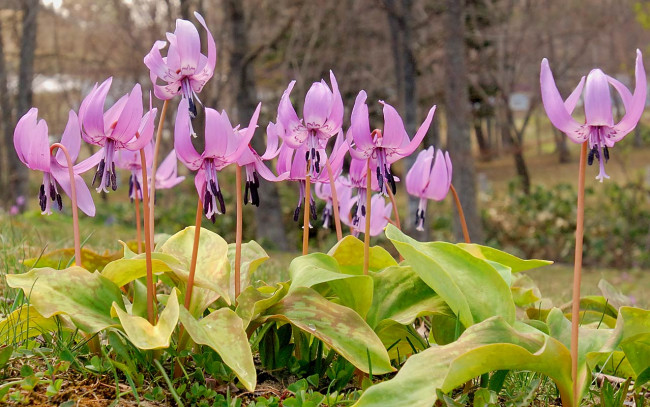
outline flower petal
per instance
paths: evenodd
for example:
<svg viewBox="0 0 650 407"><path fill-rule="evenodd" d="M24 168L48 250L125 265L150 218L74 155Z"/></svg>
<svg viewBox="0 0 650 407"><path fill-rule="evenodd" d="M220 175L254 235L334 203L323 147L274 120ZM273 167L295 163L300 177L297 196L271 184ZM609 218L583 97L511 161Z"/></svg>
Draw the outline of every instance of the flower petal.
<svg viewBox="0 0 650 407"><path fill-rule="evenodd" d="M612 126L613 122L611 98L609 88L609 84L606 75L599 69L593 69L588 75L586 80L585 87L584 105L585 109L586 124L592 126Z"/></svg>
<svg viewBox="0 0 650 407"><path fill-rule="evenodd" d="M226 161L232 162L236 161L245 149L247 149L257 127L258 120L261 109L261 101L257 106L252 116L246 129L241 132L244 134L236 134L236 137L233 138L234 143L233 147L229 145L228 157L226 157Z"/></svg>
<svg viewBox="0 0 650 407"><path fill-rule="evenodd" d="M83 128L82 138L88 143L102 146L105 142L106 137L104 125L104 103L112 82L112 77L109 78L100 85L94 93L92 98L89 102L83 118Z"/></svg>
<svg viewBox="0 0 650 407"><path fill-rule="evenodd" d="M223 119L222 114L215 110L210 108L205 108L205 157L224 157L227 151L229 139L233 133L233 129L229 121Z"/></svg>
<svg viewBox="0 0 650 407"><path fill-rule="evenodd" d="M448 164L446 158L440 149L438 149L434 163L429 176L429 182L425 194L427 198L439 201L445 198L450 188L450 181Z"/></svg>
<svg viewBox="0 0 650 407"><path fill-rule="evenodd" d="M348 138L352 137L358 152L366 157L371 153L375 146L372 139L371 134L369 120L368 107L366 103L367 96L365 91L361 90L357 96L355 102L351 115L351 124L347 134ZM357 152L350 148L351 154L355 154Z"/></svg>
<svg viewBox="0 0 650 407"><path fill-rule="evenodd" d="M382 147L395 149L407 146L409 141L408 135L406 131L401 117L394 107L382 101L379 102L384 106L383 110L384 120L384 129L381 144Z"/></svg>
<svg viewBox="0 0 650 407"><path fill-rule="evenodd" d="M585 77L583 76L577 86L565 101L564 104L565 108L570 115L575 108L576 105L582 93L585 81Z"/></svg>
<svg viewBox="0 0 650 407"><path fill-rule="evenodd" d="M174 34L176 37L180 62L181 75L191 75L195 73L199 62L200 48L200 36L195 26L187 20L177 19L176 22L176 28Z"/></svg>
<svg viewBox="0 0 650 407"><path fill-rule="evenodd" d="M47 123L43 120L37 121L38 111L36 108L31 108L18 122L14 131L14 147L19 158L29 169L47 172L50 170L50 157L48 131Z"/></svg>
<svg viewBox="0 0 650 407"><path fill-rule="evenodd" d="M290 94L295 84L295 80L291 81L281 98L278 108L278 119L285 131L284 134L280 134L284 141L292 148L298 148L306 141L308 134L307 130L305 127L300 121L290 100Z"/></svg>
<svg viewBox="0 0 650 407"><path fill-rule="evenodd" d="M164 41L156 41L148 54L144 58L144 63L150 70L157 80L159 78L162 80L169 83L174 82L180 79L180 75L168 67L165 60L161 56L160 50L166 47L167 43ZM154 79L151 81L155 83Z"/></svg>
<svg viewBox="0 0 650 407"><path fill-rule="evenodd" d="M74 166L74 170L76 174L82 174L93 168L97 167L99 163L104 156L105 155L104 148L102 148L91 156L84 160Z"/></svg>
<svg viewBox="0 0 650 407"><path fill-rule="evenodd" d="M199 93L205 84L213 75L216 62L216 58L217 54L215 41L203 18L198 12L193 13L199 22L207 32L207 47L208 49L207 58L201 58L195 74L192 77L192 87L195 92Z"/></svg>
<svg viewBox="0 0 650 407"><path fill-rule="evenodd" d="M637 55L635 73L635 81L636 79L635 90L631 101L629 104L629 110L626 105L626 113L619 123L614 126L616 134L611 137L614 141L618 141L621 139L635 127L640 119L645 107L647 87L646 78L641 51L637 49Z"/></svg>
<svg viewBox="0 0 650 407"><path fill-rule="evenodd" d="M61 139L61 144L65 146L69 154L73 165L76 161L79 154L81 143L81 137L78 117L74 111L70 109L69 114L69 118ZM56 161L62 165L67 165L67 161L65 155L61 149L58 149L56 156Z"/></svg>
<svg viewBox="0 0 650 407"><path fill-rule="evenodd" d="M429 181L429 177L434 154L434 147L430 146L429 148L418 153L418 155L413 165L407 173L405 181L407 193L416 197L422 197Z"/></svg>
<svg viewBox="0 0 650 407"><path fill-rule="evenodd" d="M261 157L262 160L269 160L276 157L279 153L278 140L279 142L279 135L284 132L284 130L279 122L277 123L269 122L267 126L267 145L265 153Z"/></svg>
<svg viewBox="0 0 650 407"><path fill-rule="evenodd" d="M143 114L142 97L142 93L140 85L136 83L123 109L112 133L111 137L117 141L124 143L129 142L136 134L140 126ZM148 139L141 144L143 145L149 142Z"/></svg>
<svg viewBox="0 0 650 407"><path fill-rule="evenodd" d="M76 172L74 175L75 189L78 208L87 215L91 217L95 215L95 206L89 189L82 177L81 178ZM71 200L72 192L68 169L67 166L62 166L53 160L51 168L51 174Z"/></svg>
<svg viewBox="0 0 650 407"><path fill-rule="evenodd" d="M573 119L567 110L557 88L547 59L545 58L541 62L540 80L542 101L547 114L552 124L575 142L581 142L585 140L587 136L581 133L582 125Z"/></svg>
<svg viewBox="0 0 650 407"><path fill-rule="evenodd" d="M154 123L157 113L157 107L150 110L141 118L139 128L137 132L138 136L131 139L130 142L125 145L125 148L132 151L139 150L151 144L152 143L154 128Z"/></svg>
<svg viewBox="0 0 650 407"><path fill-rule="evenodd" d="M404 157L409 155L414 152L421 143L425 136L429 128L436 110L435 104L429 111L423 123L421 124L413 138L407 145L402 147L398 152L397 150L398 155ZM387 156L387 161L391 163L397 160L399 157L394 156L393 158Z"/></svg>
<svg viewBox="0 0 650 407"><path fill-rule="evenodd" d="M189 105L187 99L182 98L177 111L174 134L174 147L180 161L192 171L196 171L201 167L203 159L198 153L192 144L190 129Z"/></svg>
<svg viewBox="0 0 650 407"><path fill-rule="evenodd" d="M332 93L328 86L323 82L314 82L306 94L303 112L304 125L309 129L318 129L324 126L331 108L332 102Z"/></svg>

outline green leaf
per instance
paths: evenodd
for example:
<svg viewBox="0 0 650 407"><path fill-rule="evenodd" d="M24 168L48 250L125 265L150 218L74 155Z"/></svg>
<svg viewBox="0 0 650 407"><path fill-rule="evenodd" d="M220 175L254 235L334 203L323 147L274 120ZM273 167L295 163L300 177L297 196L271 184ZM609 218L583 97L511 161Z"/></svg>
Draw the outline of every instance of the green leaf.
<svg viewBox="0 0 650 407"><path fill-rule="evenodd" d="M363 274L364 247L364 243L354 236L348 235L341 240L329 250L328 254L336 259L339 264L341 271L347 274L354 274L359 275ZM397 263L390 253L380 246L370 247L369 266L369 271L378 271L391 266L396 266Z"/></svg>
<svg viewBox="0 0 650 407"><path fill-rule="evenodd" d="M529 332L521 332L517 330L500 317L493 317L468 328L457 341L445 346L435 346L410 357L393 379L378 384L368 389L354 406L431 407L438 399L436 388L447 393L477 376L495 370L531 370L545 374L554 380L567 406L572 406L571 359L569 350L558 341L531 328Z"/></svg>
<svg viewBox="0 0 650 407"><path fill-rule="evenodd" d="M179 315L179 307L177 295L175 289L173 289L167 301L165 309L161 313L156 325L151 325L148 320L136 315L130 315L113 304L112 311L117 315L128 338L132 342L134 346L144 350L168 348L170 344L170 339L178 321Z"/></svg>
<svg viewBox="0 0 650 407"><path fill-rule="evenodd" d="M540 290L532 279L528 276L524 274L518 274L510 288L515 304L520 307L532 304L540 300L542 296Z"/></svg>
<svg viewBox="0 0 650 407"><path fill-rule="evenodd" d="M230 298L228 293L230 284L230 269L228 259L228 245L225 240L215 233L202 228L200 233L195 274L195 284L191 299L190 310L193 315L200 315L209 305L221 297L230 305ZM172 255L181 263L182 267L173 269L178 285L184 287L188 279L195 232L195 227L188 227L169 238L161 247L161 252Z"/></svg>
<svg viewBox="0 0 650 407"><path fill-rule="evenodd" d="M267 310L263 320L279 320L288 322L302 330L318 338L364 372L369 372L368 355L369 353L372 366L373 374L383 374L393 371L385 347L373 331L357 313L346 307L328 301L311 288L302 287L295 290L275 305Z"/></svg>
<svg viewBox="0 0 650 407"><path fill-rule="evenodd" d="M244 288L250 286L251 277L257 268L262 264L269 259L269 257L265 250L256 242L252 240L247 243L243 243L241 247L241 251L240 286ZM229 293L231 298L235 298L234 281L235 259L236 243L232 243L228 245L228 256L231 273L230 278L231 280Z"/></svg>
<svg viewBox="0 0 650 407"><path fill-rule="evenodd" d="M180 312L180 320L190 336L195 343L206 345L215 350L221 357L224 363L229 366L249 391L254 391L256 384L256 372L251 351L243 322L234 311L227 308L222 308L215 311L198 321L182 306Z"/></svg>
<svg viewBox="0 0 650 407"><path fill-rule="evenodd" d="M113 282L120 287L125 285L132 281L147 275L146 264L146 254L139 254L129 258L124 258L110 262L106 265L101 274ZM170 272L175 268L182 267L181 263L173 256L162 253L152 253L152 271L154 275Z"/></svg>
<svg viewBox="0 0 650 407"><path fill-rule="evenodd" d="M620 339L619 345L625 354L637 376L641 375L645 371L650 367L650 311L631 307L620 307L620 314L616 329L617 335Z"/></svg>
<svg viewBox="0 0 650 407"><path fill-rule="evenodd" d="M57 324L57 317L46 318L39 313L34 306L24 304L9 315L4 319L0 321L0 345L14 344L39 335L46 332L52 332L57 330L59 325L64 329L72 330L75 328L68 322L67 324L62 318Z"/></svg>
<svg viewBox="0 0 650 407"><path fill-rule="evenodd" d="M57 270L50 268L35 269L23 274L6 275L8 285L14 288L21 288L30 302L43 317L48 318L54 315L63 314L69 316L73 323L81 330L87 333L94 333L111 326L118 326L117 321L111 317L111 307L114 301L124 307L121 292L117 286L98 272L91 273L80 267L75 266L62 270Z"/></svg>
<svg viewBox="0 0 650 407"><path fill-rule="evenodd" d="M508 284L492 266L483 260L477 258L453 244L441 242L421 243L407 236L392 225L388 225L386 229L386 235L422 280L430 286L449 306L460 319L463 325L467 327L493 316L501 316L509 323L513 323L515 319L515 306Z"/></svg>
<svg viewBox="0 0 650 407"><path fill-rule="evenodd" d="M301 287L312 287L322 293L321 287L325 285L331 289L341 304L353 309L364 318L371 305L373 297L373 282L372 277L365 275L347 274L340 271L339 265L335 258L321 253L314 253L295 258L289 266L291 281L290 293Z"/></svg>
<svg viewBox="0 0 650 407"><path fill-rule="evenodd" d="M31 258L23 260L24 265L31 268L43 268L64 269L75 255L74 248L63 248L41 255L40 258ZM99 270L100 271L109 263L122 257L121 251L111 253L107 251L102 255L87 248L81 248L81 255L84 268L91 271Z"/></svg>
<svg viewBox="0 0 650 407"><path fill-rule="evenodd" d="M264 286L257 288L250 286L243 290L238 298L236 313L244 322L244 326L247 328L251 321L259 316L269 308L281 300L288 292L290 286L286 283L279 283L275 286Z"/></svg>
<svg viewBox="0 0 650 407"><path fill-rule="evenodd" d="M598 287L603 295L612 306L617 309L623 306L627 306L631 305L631 299L620 292L620 291L604 279L601 279L598 284Z"/></svg>
<svg viewBox="0 0 650 407"><path fill-rule="evenodd" d="M484 246L476 244L458 243L457 246L460 247L470 253L474 256L481 259L494 261L508 267L512 270L512 273L517 273L552 264L554 263L552 261L540 260L535 259L527 260L521 259L510 254L488 246Z"/></svg>
<svg viewBox="0 0 650 407"><path fill-rule="evenodd" d="M0 345L0 370L4 369L11 357L14 349L13 346Z"/></svg>

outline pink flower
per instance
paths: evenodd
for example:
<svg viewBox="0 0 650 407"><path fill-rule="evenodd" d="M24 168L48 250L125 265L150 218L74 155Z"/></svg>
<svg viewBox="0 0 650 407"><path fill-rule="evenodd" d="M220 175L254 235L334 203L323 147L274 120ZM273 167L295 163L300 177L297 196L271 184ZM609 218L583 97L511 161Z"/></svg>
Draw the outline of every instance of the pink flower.
<svg viewBox="0 0 650 407"><path fill-rule="evenodd" d="M195 16L207 33L207 56L201 54L200 36L195 26L187 20L177 19L174 33L167 33L167 38L169 45L167 56L162 58L160 51L168 44L164 41L156 41L151 50L144 58L144 63L150 70L150 76L154 86L154 93L157 98L167 100L172 98L179 93L188 101L188 106L192 119L196 116L197 111L193 99L200 92L207 82L213 75L216 62L216 45L211 33L201 15L195 12ZM158 78L167 84L163 85L157 85Z"/></svg>
<svg viewBox="0 0 650 407"><path fill-rule="evenodd" d="M116 151L124 149L131 151L140 150L150 142L153 135L155 117L158 109L150 109L143 117L142 96L140 85L136 84L131 93L122 97L108 110L104 111L105 101L113 78L109 78L99 86L94 88L84 100L80 108L80 121L82 125L82 137L85 141L102 147L103 157L99 163L92 184L99 180L97 191L109 192L108 187L115 191L117 187L117 175L115 169L114 156Z"/></svg>
<svg viewBox="0 0 650 407"><path fill-rule="evenodd" d="M156 172L156 190L161 189L170 189L182 182L185 178L185 176L178 176L177 162L178 162L177 156L175 150L172 150L162 162Z"/></svg>
<svg viewBox="0 0 650 407"><path fill-rule="evenodd" d="M303 110L303 120L299 119L289 97L295 81L290 82L281 99L278 109L278 122L282 124L285 131L281 136L287 145L293 149L301 149L304 145L306 160L311 160L312 165L310 173L315 176L320 172L320 150L325 148L328 140L339 132L342 125L344 109L342 100L334 74L330 70L330 78L332 86L331 91L324 80L313 83L306 95Z"/></svg>
<svg viewBox="0 0 650 407"><path fill-rule="evenodd" d="M241 133L233 127L225 111L220 113L214 109L206 108L205 133L205 148L203 153L199 154L192 144L189 123L190 119L187 99L182 99L179 105L176 119L174 140L176 153L180 161L189 169L197 172L195 179L195 186L202 202L205 215L214 222L216 214L225 214L225 203L219 186L217 173L230 164L235 163L244 151L248 148L248 144L253 137L262 104L258 105L246 130Z"/></svg>
<svg viewBox="0 0 650 407"><path fill-rule="evenodd" d="M415 162L407 174L405 181L407 191L410 195L420 198L420 200L416 214L416 229L420 231L424 230L423 226L426 212L427 201L431 199L439 201L445 198L450 188L452 177L452 164L448 152L443 153L439 148L434 156L434 147L430 146L429 148L420 152L417 157Z"/></svg>
<svg viewBox="0 0 650 407"><path fill-rule="evenodd" d="M434 115L436 106L431 107L426 118L411 141L406 131L403 122L397 111L390 105L382 101L384 118L384 129L383 133L379 130L370 131L368 108L366 104L366 92L362 90L357 96L351 116L351 125L348 131L348 143L354 141L355 148L350 148L350 153L353 158L364 161L370 158L372 162L372 167L376 168L377 179L380 192L385 193L385 180L389 183L394 194L396 190L395 180L390 170L390 165L401 158L410 155L422 141L428 130Z"/></svg>
<svg viewBox="0 0 650 407"><path fill-rule="evenodd" d="M635 90L633 96L624 85L615 79L605 74L599 69L595 69L590 72L585 81L584 77L565 102L557 89L547 58L542 60L540 78L542 100L547 114L553 125L564 133L575 143L581 143L588 141L590 150L588 160L590 166L595 156L600 162L599 175L595 178L602 182L604 178L609 178L604 169L604 164L609 158L608 148L612 148L614 144L622 139L635 128L644 110L646 99L647 86L641 51L637 50L635 74L636 80ZM620 94L625 108L625 114L619 122L614 124L609 84ZM581 95L584 86L584 96L585 124L579 123L570 116Z"/></svg>
<svg viewBox="0 0 650 407"><path fill-rule="evenodd" d="M55 201L60 211L62 207L62 200L59 191L59 186L69 197L71 193L71 187L67 161L64 154L60 149L53 157L50 153L50 147L47 123L43 120L37 121L38 112L37 108L32 108L19 120L14 132L14 146L19 159L30 169L43 172L43 181L39 191L39 204L43 214L51 214L51 204ZM95 216L95 207L88 188L80 175L96 165L100 158L100 154L96 154L73 167L78 207L89 216ZM69 118L60 143L67 149L73 163L78 158L81 142L78 117L73 111L69 111Z"/></svg>
<svg viewBox="0 0 650 407"><path fill-rule="evenodd" d="M382 233L384 229L387 225L391 215L392 209L392 204L387 202L382 194L376 194L371 197L370 228L370 236L376 236ZM341 221L348 226L352 228L353 235L357 236L365 227L365 213L355 220L349 216L353 207L358 201L358 197L352 197L351 188L344 187L340 199L340 209Z"/></svg>
<svg viewBox="0 0 650 407"><path fill-rule="evenodd" d="M122 169L128 170L132 173L129 179L129 196L132 202L136 197L142 201L142 170L140 152L138 151L121 150L115 160L116 166ZM177 158L174 150L172 150L161 164L156 173L156 189L166 189L171 188L184 180L185 176L177 177ZM154 143L149 143L145 148L146 163L149 176L148 175L149 186L151 182L150 173L153 159Z"/></svg>
<svg viewBox="0 0 650 407"><path fill-rule="evenodd" d="M315 184L315 193L318 198L326 202L326 204L322 214L323 226L324 228L328 229L333 218L333 202L331 185L329 183L319 182ZM350 188L343 184L344 178L340 177L335 180L335 186L337 194L337 198L343 194L345 190L350 190ZM341 205L339 200L339 210Z"/></svg>

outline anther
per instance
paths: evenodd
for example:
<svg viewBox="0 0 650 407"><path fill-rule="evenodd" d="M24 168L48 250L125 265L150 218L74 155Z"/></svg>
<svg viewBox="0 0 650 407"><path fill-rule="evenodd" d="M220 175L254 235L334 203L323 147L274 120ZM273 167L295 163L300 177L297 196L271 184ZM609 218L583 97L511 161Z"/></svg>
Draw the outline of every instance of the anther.
<svg viewBox="0 0 650 407"><path fill-rule="evenodd" d="M106 160L102 159L99 164L96 172L93 178L91 186L95 187L95 184L98 179L98 176L103 176L103 174L105 166L105 161Z"/></svg>
<svg viewBox="0 0 650 407"><path fill-rule="evenodd" d="M221 214L225 214L226 212L225 204L223 196L220 190L218 190L216 196L216 197L219 202L220 206L220 210Z"/></svg>
<svg viewBox="0 0 650 407"><path fill-rule="evenodd" d="M293 217L294 221L298 221L300 212L300 206L301 205L297 206L294 212L294 216Z"/></svg>
<svg viewBox="0 0 650 407"><path fill-rule="evenodd" d="M608 148L607 146L603 146L603 155L606 163L609 159L609 153Z"/></svg>
<svg viewBox="0 0 650 407"><path fill-rule="evenodd" d="M54 201L56 198L57 191L56 193L56 191L53 183L50 184L49 195L50 199Z"/></svg>
<svg viewBox="0 0 650 407"><path fill-rule="evenodd" d="M217 196L219 191L214 180L210 180L209 184L210 184L211 191L214 196Z"/></svg>
<svg viewBox="0 0 650 407"><path fill-rule="evenodd" d="M115 164L113 161L112 166L112 170L110 176L111 187L113 191L116 191L117 189L117 180L116 173Z"/></svg>
<svg viewBox="0 0 650 407"><path fill-rule="evenodd" d="M250 191L251 193L251 201L254 206L259 207L260 201L258 191L258 186L252 183Z"/></svg>
<svg viewBox="0 0 650 407"><path fill-rule="evenodd" d="M189 104L189 110L190 116L192 119L196 118L197 114L197 108L192 98L188 98Z"/></svg>
<svg viewBox="0 0 650 407"><path fill-rule="evenodd" d="M60 211L61 211L63 207L62 203L62 199L60 194L57 194L56 196L56 200L59 210Z"/></svg>
<svg viewBox="0 0 650 407"><path fill-rule="evenodd" d="M249 190L249 186L250 182L248 181L247 180L245 184L244 201L244 205L246 205L248 204Z"/></svg>
<svg viewBox="0 0 650 407"><path fill-rule="evenodd" d="M593 149L589 150L588 156L587 158L587 162L590 167L593 163L594 159L594 155L595 147Z"/></svg>

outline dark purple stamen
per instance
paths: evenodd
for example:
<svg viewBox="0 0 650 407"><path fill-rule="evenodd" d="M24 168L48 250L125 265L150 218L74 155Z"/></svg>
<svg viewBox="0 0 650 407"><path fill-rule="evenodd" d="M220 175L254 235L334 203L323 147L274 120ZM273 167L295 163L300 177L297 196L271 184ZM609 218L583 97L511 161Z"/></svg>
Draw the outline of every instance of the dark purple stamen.
<svg viewBox="0 0 650 407"><path fill-rule="evenodd" d="M590 166L592 165L594 161L594 157L596 149L595 147L590 150L589 151L588 155L587 160L588 165Z"/></svg>
<svg viewBox="0 0 650 407"><path fill-rule="evenodd" d="M226 213L225 202L222 194L220 190L219 189L215 195L220 205L220 211L223 215L224 214Z"/></svg>
<svg viewBox="0 0 650 407"><path fill-rule="evenodd" d="M392 190L393 195L396 194L396 184L393 176L388 167L389 166L385 166L386 173L386 177L391 187L391 192Z"/></svg>
<svg viewBox="0 0 650 407"><path fill-rule="evenodd" d="M189 104L189 110L190 116L192 119L196 118L197 114L197 109L196 105L193 101L192 98L188 98Z"/></svg>
<svg viewBox="0 0 650 407"><path fill-rule="evenodd" d="M603 146L603 155L606 163L609 159L609 153L608 148L607 146Z"/></svg>
<svg viewBox="0 0 650 407"><path fill-rule="evenodd" d="M258 187L259 186L252 182L250 190L251 194L251 201L254 206L259 207L260 201L258 191Z"/></svg>
<svg viewBox="0 0 650 407"><path fill-rule="evenodd" d="M47 199L47 197L45 193L45 188L43 184L42 184L39 191L39 205L41 209L41 211L45 211L46 207Z"/></svg>
<svg viewBox="0 0 650 407"><path fill-rule="evenodd" d="M106 160L102 159L99 164L96 172L93 178L91 186L95 187L96 181L102 178L100 178L104 171L105 167L105 161Z"/></svg>
<svg viewBox="0 0 650 407"><path fill-rule="evenodd" d="M219 192L219 191L214 180L210 180L210 182L209 182L212 194L212 195L217 196Z"/></svg>
<svg viewBox="0 0 650 407"><path fill-rule="evenodd" d="M60 212L62 209L63 208L61 195L57 193L56 197L56 201Z"/></svg>
<svg viewBox="0 0 650 407"><path fill-rule="evenodd" d="M117 178L116 173L115 164L113 161L110 177L111 187L113 191L116 191L117 189Z"/></svg>
<svg viewBox="0 0 650 407"><path fill-rule="evenodd" d="M317 214L316 210L315 201L312 199L310 199L310 213L312 220L316 220L317 218Z"/></svg>
<svg viewBox="0 0 650 407"><path fill-rule="evenodd" d="M248 180L245 184L244 201L244 205L246 205L248 204L249 192L249 186L250 182Z"/></svg>
<svg viewBox="0 0 650 407"><path fill-rule="evenodd" d="M53 183L51 183L50 186L49 192L49 196L51 200L55 200L56 198L57 193Z"/></svg>
<svg viewBox="0 0 650 407"><path fill-rule="evenodd" d="M294 216L293 217L294 221L298 221L300 212L301 205L298 205L295 210L294 212Z"/></svg>

